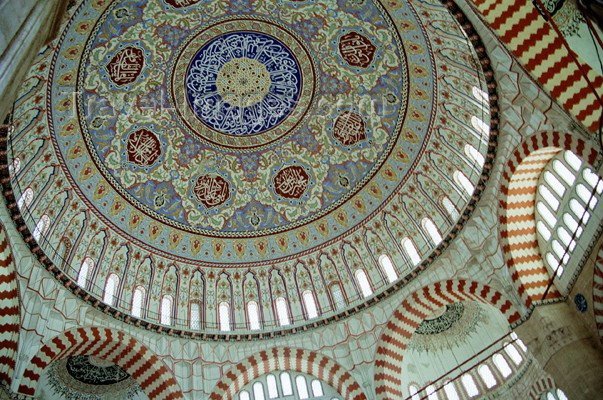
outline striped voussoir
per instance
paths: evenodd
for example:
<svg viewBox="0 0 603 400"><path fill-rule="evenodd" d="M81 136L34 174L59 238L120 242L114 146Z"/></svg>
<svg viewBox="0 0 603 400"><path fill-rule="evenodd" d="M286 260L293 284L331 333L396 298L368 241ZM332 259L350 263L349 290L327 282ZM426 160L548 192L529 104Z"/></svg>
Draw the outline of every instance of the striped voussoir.
<svg viewBox="0 0 603 400"><path fill-rule="evenodd" d="M602 108L594 93L593 87L599 94L603 93L603 77L581 60L582 71L564 44L562 38L540 14L531 0L474 0L477 8L487 22L523 66L545 89L557 101L569 112L593 132L597 132Z"/></svg>
<svg viewBox="0 0 603 400"><path fill-rule="evenodd" d="M135 380L150 399L164 400L173 399L184 399L183 395L172 373L162 361L145 346L137 340L120 331L105 328L88 327L84 328L76 328L62 333L45 344L31 360L23 375L18 392L25 395L34 396L37 384L45 368L54 361L77 355L91 355L111 362L119 366Z"/></svg>
<svg viewBox="0 0 603 400"><path fill-rule="evenodd" d="M550 275L546 268L538 245L535 215L535 203L538 179L546 165L559 151L570 150L592 165L598 156L598 152L583 140L567 133L551 132L539 132L529 137L518 146L506 164L501 181L501 198L499 202L499 211L501 242L504 257L512 279L525 305L529 307L535 302L541 301L547 289ZM547 294L547 299L555 299L561 296L556 288L552 287Z"/></svg>
<svg viewBox="0 0 603 400"><path fill-rule="evenodd" d="M16 276L16 268L11 247L8 240L5 227L0 223L0 382L6 385L11 385L12 379L16 363L18 347L18 340L20 325L20 314L17 283Z"/></svg>
<svg viewBox="0 0 603 400"><path fill-rule="evenodd" d="M594 267L593 284L593 308L596 326L599 334L599 339L603 345L603 246L602 244L597 253Z"/></svg>
<svg viewBox="0 0 603 400"><path fill-rule="evenodd" d="M235 399L238 392L247 384L257 378L273 371L282 370L291 370L311 375L327 383L338 391L345 400L366 400L367 398L358 383L347 370L330 358L312 351L294 348L274 348L256 354L245 359L233 367L223 375L210 396L209 400L230 400Z"/></svg>
<svg viewBox="0 0 603 400"><path fill-rule="evenodd" d="M542 398L542 394L555 389L556 385L551 377L547 377L537 380L530 388L529 396L530 394L530 399L535 400L539 400Z"/></svg>
<svg viewBox="0 0 603 400"><path fill-rule="evenodd" d="M479 301L497 307L511 325L520 319L520 315L513 304L503 297L501 293L482 283L466 280L448 280L429 285L407 296L395 312L382 333L375 361L375 377L376 399L383 400L396 400L404 398L402 390L402 371L404 352L413 334L422 321L440 307L456 302L467 301Z"/></svg>

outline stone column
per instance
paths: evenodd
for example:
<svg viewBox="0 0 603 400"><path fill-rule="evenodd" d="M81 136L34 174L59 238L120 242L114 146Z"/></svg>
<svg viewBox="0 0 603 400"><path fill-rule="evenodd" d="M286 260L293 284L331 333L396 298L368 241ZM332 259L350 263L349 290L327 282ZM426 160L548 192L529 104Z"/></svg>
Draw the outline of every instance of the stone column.
<svg viewBox="0 0 603 400"><path fill-rule="evenodd" d="M529 351L539 363L553 378L560 389L564 391L570 400L577 400L600 399L603 392L603 353L597 346L594 337L567 303L556 303L536 307L529 320L514 330L528 347Z"/></svg>

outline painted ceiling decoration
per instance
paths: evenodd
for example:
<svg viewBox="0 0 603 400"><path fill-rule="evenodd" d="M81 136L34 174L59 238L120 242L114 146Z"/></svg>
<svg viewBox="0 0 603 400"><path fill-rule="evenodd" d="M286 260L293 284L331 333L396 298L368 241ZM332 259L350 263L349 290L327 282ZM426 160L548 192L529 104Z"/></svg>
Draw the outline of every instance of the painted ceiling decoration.
<svg viewBox="0 0 603 400"><path fill-rule="evenodd" d="M411 4L405 1L378 2L230 0L84 0L73 8L70 20L58 41L40 54L25 83L15 111L16 130L8 142L9 163L20 162L11 175L13 191L4 195L19 197L29 189L34 195L16 218L29 242L38 234L37 256L69 287L75 288L82 263L89 259L85 286L75 291L115 316L176 333L191 328L191 303L202 305L195 332L218 334L218 303L230 303L232 330L247 331L245 303L258 302L264 331L283 331L274 317L274 299L286 297L293 329L316 321L307 322L300 298L303 291L312 290L323 321L339 312L329 288L339 284L349 309L365 303L353 273L362 268L378 298L390 284L379 268L379 257L388 255L403 285L438 256L469 215L483 188L494 156L498 123L496 85L481 41L459 11L452 13L437 0ZM174 298L171 327L158 327L161 297ZM113 307L100 302L109 275L118 276ZM129 317L135 288L144 288L143 316ZM400 242L407 237L413 241L424 263L411 263ZM423 222L428 217L444 239L440 245L430 238ZM477 191L470 193L452 177L461 174ZM446 196L457 211L452 217L442 202ZM466 146L472 147L485 164L471 159ZM38 226L44 215L51 222L47 228Z"/></svg>

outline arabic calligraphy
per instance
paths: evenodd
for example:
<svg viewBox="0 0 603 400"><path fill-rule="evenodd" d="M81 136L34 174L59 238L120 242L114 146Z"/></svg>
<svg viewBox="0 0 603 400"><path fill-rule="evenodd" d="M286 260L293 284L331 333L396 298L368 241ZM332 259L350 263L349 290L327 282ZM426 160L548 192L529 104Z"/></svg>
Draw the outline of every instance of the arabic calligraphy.
<svg viewBox="0 0 603 400"><path fill-rule="evenodd" d="M175 8L183 8L197 3L201 0L165 0L166 3L174 7Z"/></svg>
<svg viewBox="0 0 603 400"><path fill-rule="evenodd" d="M257 134L275 127L287 117L296 106L302 87L301 70L296 58L288 48L277 39L267 34L256 32L231 32L219 36L203 46L191 62L186 78L186 91L189 104L198 118L209 127L222 133L239 136Z"/></svg>
<svg viewBox="0 0 603 400"><path fill-rule="evenodd" d="M309 176L303 168L299 166L289 166L278 172L274 179L275 190L277 194L285 198L299 198L304 194L309 182Z"/></svg>
<svg viewBox="0 0 603 400"><path fill-rule="evenodd" d="M356 32L351 32L342 36L339 41L339 50L342 57L346 62L352 66L364 68L368 67L373 60L376 50L376 48L369 39Z"/></svg>
<svg viewBox="0 0 603 400"><path fill-rule="evenodd" d="M344 145L352 145L362 140L366 139L365 127L365 123L361 116L357 113L349 111L344 111L336 120L334 124L333 132L334 138Z"/></svg>
<svg viewBox="0 0 603 400"><path fill-rule="evenodd" d="M117 53L107 65L106 68L112 81L119 86L134 82L138 77L143 69L144 63L143 51L141 49L134 47L126 47Z"/></svg>
<svg viewBox="0 0 603 400"><path fill-rule="evenodd" d="M193 189L193 192L198 199L205 207L209 208L221 205L222 204L227 201L230 195L228 182L218 175L214 177L207 175L203 175L198 178Z"/></svg>
<svg viewBox="0 0 603 400"><path fill-rule="evenodd" d="M155 163L155 161L161 156L161 148L159 140L155 134L145 129L141 129L130 134L127 141L127 154L129 162L142 166L149 166Z"/></svg>

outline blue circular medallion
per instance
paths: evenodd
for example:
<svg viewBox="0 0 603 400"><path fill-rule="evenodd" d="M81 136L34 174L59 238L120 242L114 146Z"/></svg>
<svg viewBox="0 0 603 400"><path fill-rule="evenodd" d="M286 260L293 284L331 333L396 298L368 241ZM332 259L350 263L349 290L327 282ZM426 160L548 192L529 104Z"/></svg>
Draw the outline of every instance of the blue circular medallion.
<svg viewBox="0 0 603 400"><path fill-rule="evenodd" d="M221 133L237 136L244 136L258 134L274 128L290 115L297 103L302 89L302 76L300 67L296 58L287 46L277 39L265 33L246 31L240 31L223 34L206 43L196 54L190 64L186 74L186 94L188 102L197 117L207 126Z"/></svg>

